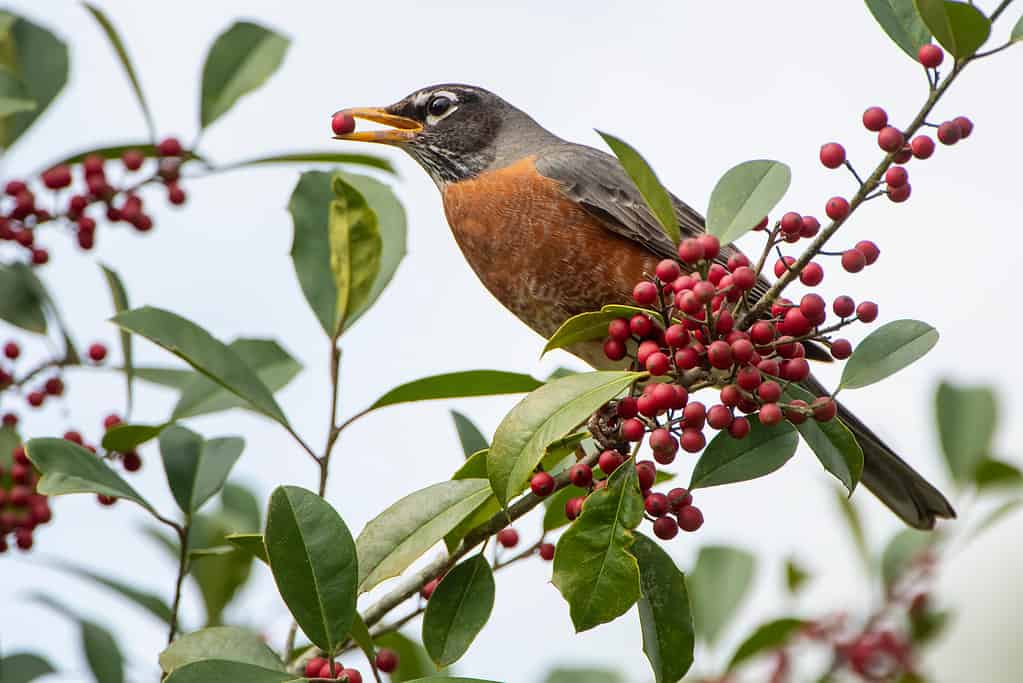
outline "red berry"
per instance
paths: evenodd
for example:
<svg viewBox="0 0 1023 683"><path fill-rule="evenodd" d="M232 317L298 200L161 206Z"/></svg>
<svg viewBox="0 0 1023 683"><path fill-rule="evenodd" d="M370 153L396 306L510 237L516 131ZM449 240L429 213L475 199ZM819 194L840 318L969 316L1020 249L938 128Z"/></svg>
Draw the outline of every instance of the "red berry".
<svg viewBox="0 0 1023 683"><path fill-rule="evenodd" d="M39 407L43 404L45 397L45 393L38 391L33 391L28 393L26 399L30 406L35 407Z"/></svg>
<svg viewBox="0 0 1023 683"><path fill-rule="evenodd" d="M551 494L555 490L556 483L553 477L548 472L539 472L534 474L530 481L530 486L533 493L540 497L545 497Z"/></svg>
<svg viewBox="0 0 1023 683"><path fill-rule="evenodd" d="M782 277L795 262L795 257L787 256L777 261L774 266L774 273L776 277Z"/></svg>
<svg viewBox="0 0 1023 683"><path fill-rule="evenodd" d="M690 453L696 453L701 451L706 445L706 440L703 434L699 429L691 428L687 428L683 430L680 440L680 444L683 450Z"/></svg>
<svg viewBox="0 0 1023 683"><path fill-rule="evenodd" d="M846 318L852 315L855 309L855 305L854 301L851 297L844 295L836 297L833 303L833 310L835 314L842 318Z"/></svg>
<svg viewBox="0 0 1023 683"><path fill-rule="evenodd" d="M924 135L918 135L912 139L910 145L912 153L917 159L927 159L932 155L935 149L935 143L931 137Z"/></svg>
<svg viewBox="0 0 1023 683"><path fill-rule="evenodd" d="M837 403L830 397L819 397L813 401L811 407L813 411L814 419L821 422L827 422L834 418L837 414Z"/></svg>
<svg viewBox="0 0 1023 683"><path fill-rule="evenodd" d="M684 427L700 430L703 426L706 418L706 410L704 404L698 401L694 401L687 405L683 411Z"/></svg>
<svg viewBox="0 0 1023 683"><path fill-rule="evenodd" d="M674 358L677 367L683 370L687 370L695 368L699 361L699 356L697 350L691 346L676 351Z"/></svg>
<svg viewBox="0 0 1023 683"><path fill-rule="evenodd" d="M627 347L623 342L613 339L608 339L604 342L603 351L608 360L617 361L624 359L627 354Z"/></svg>
<svg viewBox="0 0 1023 683"><path fill-rule="evenodd" d="M831 142L822 146L820 150L820 160L823 165L831 170L839 167L846 161L846 153L844 147L838 143Z"/></svg>
<svg viewBox="0 0 1023 683"><path fill-rule="evenodd" d="M901 149L905 142L904 134L896 128L890 126L886 126L880 130L877 140L880 148L885 151L890 153L897 152Z"/></svg>
<svg viewBox="0 0 1023 683"><path fill-rule="evenodd" d="M703 259L704 255L703 245L696 238L690 238L682 241L678 248L678 254L681 261L688 264L694 264Z"/></svg>
<svg viewBox="0 0 1023 683"><path fill-rule="evenodd" d="M667 495L670 510L677 513L682 508L691 504L693 499L691 494L684 488L674 488L669 491Z"/></svg>
<svg viewBox="0 0 1023 683"><path fill-rule="evenodd" d="M106 496L101 494L97 494L97 499L100 504L104 506L110 506L116 503L118 499L116 497Z"/></svg>
<svg viewBox="0 0 1023 683"><path fill-rule="evenodd" d="M781 217L780 226L782 231L789 234L798 234L802 228L802 219L801 215L795 212L788 212Z"/></svg>
<svg viewBox="0 0 1023 683"><path fill-rule="evenodd" d="M899 187L889 189L887 194L890 201L897 203L901 203L907 200L911 193L911 185L908 183Z"/></svg>
<svg viewBox="0 0 1023 683"><path fill-rule="evenodd" d="M898 166L893 166L887 170L885 177L885 181L890 188L899 187L905 185L908 181L908 173L904 167Z"/></svg>
<svg viewBox="0 0 1023 683"><path fill-rule="evenodd" d="M822 267L818 264L814 262L809 262L800 273L800 280L804 285L813 287L818 285L823 279L824 275Z"/></svg>
<svg viewBox="0 0 1023 683"><path fill-rule="evenodd" d="M715 286L710 281L700 281L695 284L692 291L693 294L699 302L705 304L711 302L716 292Z"/></svg>
<svg viewBox="0 0 1023 683"><path fill-rule="evenodd" d="M747 418L739 416L735 418L729 427L728 431L733 438L740 439L745 438L748 434L750 430L750 424Z"/></svg>
<svg viewBox="0 0 1023 683"><path fill-rule="evenodd" d="M971 120L964 116L959 116L952 120L960 128L961 134L961 140L969 137L973 129L973 124Z"/></svg>
<svg viewBox="0 0 1023 683"><path fill-rule="evenodd" d="M697 507L690 505L681 509L678 513L678 526L683 530L687 532L695 532L702 526L704 521L702 513Z"/></svg>
<svg viewBox="0 0 1023 683"><path fill-rule="evenodd" d="M714 405L708 410L707 417L707 422L710 427L717 430L727 429L731 425L733 418L731 411L725 405Z"/></svg>
<svg viewBox="0 0 1023 683"><path fill-rule="evenodd" d="M17 359L20 355L20 346L16 342L10 341L12 342L7 342L4 346L4 355L9 359L13 360Z"/></svg>
<svg viewBox="0 0 1023 683"><path fill-rule="evenodd" d="M671 400L666 405L667 409L676 410L683 409L687 404L689 396L688 391L684 386L674 384L669 386L671 387L673 395Z"/></svg>
<svg viewBox="0 0 1023 683"><path fill-rule="evenodd" d="M749 259L745 255L740 252L735 252L727 260L727 268L734 273L738 268L750 265Z"/></svg>
<svg viewBox="0 0 1023 683"><path fill-rule="evenodd" d="M542 559L546 561L550 561L553 560L555 552L555 545L551 543L542 543L539 547L539 554ZM379 665L379 660L378 663L378 669L384 670Z"/></svg>
<svg viewBox="0 0 1023 683"><path fill-rule="evenodd" d="M569 481L575 486L582 488L588 488L592 482L593 476L591 467L584 463L577 463L570 468L569 473Z"/></svg>
<svg viewBox="0 0 1023 683"><path fill-rule="evenodd" d="M345 135L354 131L356 126L355 121L351 114L343 111L339 111L333 115L331 123L332 129L335 135Z"/></svg>
<svg viewBox="0 0 1023 683"><path fill-rule="evenodd" d="M605 450L600 455L598 459L598 466L605 474L609 475L619 467L624 461L624 457L618 450Z"/></svg>
<svg viewBox="0 0 1023 683"><path fill-rule="evenodd" d="M641 490L646 490L652 487L655 483L657 470L654 462L647 460L636 463L636 471L639 485Z"/></svg>
<svg viewBox="0 0 1023 683"><path fill-rule="evenodd" d="M830 351L833 357L838 360L842 360L849 357L852 352L852 345L847 339L838 339L832 342Z"/></svg>
<svg viewBox="0 0 1023 683"><path fill-rule="evenodd" d="M611 321L608 326L608 335L611 339L622 342L626 341L630 338L631 333L628 321L623 318L618 318Z"/></svg>
<svg viewBox="0 0 1023 683"><path fill-rule="evenodd" d="M655 535L662 540L672 540L677 534L679 529L679 525L676 520L670 517L659 517L653 524L653 530Z"/></svg>
<svg viewBox="0 0 1023 683"><path fill-rule="evenodd" d="M958 124L953 121L946 121L939 125L937 135L940 142L946 145L952 145L959 141L962 137L962 130Z"/></svg>
<svg viewBox="0 0 1023 683"><path fill-rule="evenodd" d="M786 313L782 324L781 325L783 330L786 335L797 336L803 336L810 332L813 326L799 308L790 308Z"/></svg>
<svg viewBox="0 0 1023 683"><path fill-rule="evenodd" d="M385 648L381 648L376 654L375 662L377 669L385 673L392 673L399 667L399 656L395 651ZM553 557L553 544L543 544L541 547L541 555L544 555L544 546L551 546L551 557ZM551 559L546 557L543 559Z"/></svg>
<svg viewBox="0 0 1023 683"><path fill-rule="evenodd" d="M59 396L63 394L65 386L62 380L58 377L48 378L44 385L45 394L46 393L53 396Z"/></svg>
<svg viewBox="0 0 1023 683"><path fill-rule="evenodd" d="M309 678L314 678L319 677L319 673L322 668L327 662L324 658L317 657L310 660L307 664L304 671L304 675Z"/></svg>
<svg viewBox="0 0 1023 683"><path fill-rule="evenodd" d="M139 169L142 165L144 161L144 155L140 150L132 149L124 152L121 157L122 164L129 170L134 171Z"/></svg>
<svg viewBox="0 0 1023 683"><path fill-rule="evenodd" d="M759 399L765 403L773 403L778 401L781 396L781 389L780 385L772 380L769 380L762 383L759 387L757 392Z"/></svg>
<svg viewBox="0 0 1023 683"><path fill-rule="evenodd" d="M632 333L641 338L647 337L653 330L653 324L651 320L648 316L641 314L635 314L629 321L629 326Z"/></svg>
<svg viewBox="0 0 1023 683"><path fill-rule="evenodd" d="M72 178L70 168L65 165L60 165L43 172L41 177L45 186L49 189L58 189L66 187L71 184Z"/></svg>
<svg viewBox="0 0 1023 683"><path fill-rule="evenodd" d="M862 121L866 129L876 132L882 130L887 124L888 118L884 109L875 106L867 109L863 114Z"/></svg>
<svg viewBox="0 0 1023 683"><path fill-rule="evenodd" d="M644 365L649 373L654 376L661 376L666 374L670 369L670 360L667 355L660 351L656 351L648 356Z"/></svg>
<svg viewBox="0 0 1023 683"><path fill-rule="evenodd" d="M638 414L638 406L636 398L630 396L622 399L617 403L616 410L618 416L624 419L635 418Z"/></svg>
<svg viewBox="0 0 1023 683"><path fill-rule="evenodd" d="M131 472L137 471L141 468L142 462L138 453L134 451L131 451L124 453L122 463L126 471Z"/></svg>
<svg viewBox="0 0 1023 683"><path fill-rule="evenodd" d="M668 283L674 282L681 274L681 268L675 260L671 259L664 259L657 264L655 271L655 275L661 282Z"/></svg>
<svg viewBox="0 0 1023 683"><path fill-rule="evenodd" d="M765 216L753 229L758 231L766 229L769 222L769 218Z"/></svg>
<svg viewBox="0 0 1023 683"><path fill-rule="evenodd" d="M94 343L89 346L87 352L89 357L93 362L98 363L102 362L107 357L107 349L105 345L101 343Z"/></svg>
<svg viewBox="0 0 1023 683"><path fill-rule="evenodd" d="M2 421L2 425L5 427L14 427L18 424L19 420L18 416L16 414L8 412L3 414Z"/></svg>
<svg viewBox="0 0 1023 683"><path fill-rule="evenodd" d="M799 399L794 399L784 411L785 418L791 423L796 425L801 424L808 419L808 415L799 409L805 409L809 406L806 402Z"/></svg>
<svg viewBox="0 0 1023 683"><path fill-rule="evenodd" d="M363 679L361 674L358 670L346 668L339 672L336 680L347 681L347 683L363 683Z"/></svg>
<svg viewBox="0 0 1023 683"><path fill-rule="evenodd" d="M773 342L775 335L775 329L772 323L765 321L757 321L750 329L750 333L751 341L758 346L763 346Z"/></svg>
<svg viewBox="0 0 1023 683"><path fill-rule="evenodd" d="M751 362L756 352L753 343L749 340L744 338L740 338L731 343L731 353L735 363L742 364Z"/></svg>
<svg viewBox="0 0 1023 683"><path fill-rule="evenodd" d="M49 260L49 254L47 250L42 248L32 248L31 258L33 265L45 265Z"/></svg>
<svg viewBox="0 0 1023 683"><path fill-rule="evenodd" d="M84 441L82 436L80 432L73 430L69 430L64 433L63 438L79 445L83 445Z"/></svg>
<svg viewBox="0 0 1023 683"><path fill-rule="evenodd" d="M707 260L713 259L720 253L720 241L716 236L708 234L702 234L697 239L703 250L703 258Z"/></svg>
<svg viewBox="0 0 1023 683"><path fill-rule="evenodd" d="M824 320L826 316L826 304L823 298L814 293L810 293L803 296L800 301L799 310L811 323L818 324Z"/></svg>
<svg viewBox="0 0 1023 683"><path fill-rule="evenodd" d="M177 157L181 155L183 150L181 143L176 137L168 137L161 141L160 142L157 147L158 153L163 157Z"/></svg>
<svg viewBox="0 0 1023 683"><path fill-rule="evenodd" d="M513 548L519 543L519 534L514 528L506 527L498 532L497 537L498 542L505 548Z"/></svg>
<svg viewBox="0 0 1023 683"><path fill-rule="evenodd" d="M584 495L567 500L565 506L565 513L567 518L571 521L576 519L581 513L585 499Z"/></svg>
<svg viewBox="0 0 1023 683"><path fill-rule="evenodd" d="M804 238L811 238L817 235L820 228L820 223L814 216L804 216L802 220L802 228L799 235Z"/></svg>
<svg viewBox="0 0 1023 683"><path fill-rule="evenodd" d="M862 271L866 264L866 260L864 256L859 250L853 249L844 251L841 257L841 263L844 270L851 273L856 273Z"/></svg>
<svg viewBox="0 0 1023 683"><path fill-rule="evenodd" d="M675 324L668 327L665 333L665 340L668 346L674 348L681 348L687 346L690 340L690 335L683 325Z"/></svg>
<svg viewBox="0 0 1023 683"><path fill-rule="evenodd" d="M732 283L735 288L741 291L747 291L753 288L756 282L756 274L754 270L747 266L740 266L733 271L732 278Z"/></svg>
<svg viewBox="0 0 1023 683"><path fill-rule="evenodd" d="M633 291L633 297L635 301L641 305L646 306L654 304L658 298L658 287L653 283L648 281L644 281L637 284Z"/></svg>
<svg viewBox="0 0 1023 683"><path fill-rule="evenodd" d="M652 493L645 497L644 503L646 511L652 516L657 517L662 517L668 513L669 509L669 502L667 496L662 493Z"/></svg>
<svg viewBox="0 0 1023 683"><path fill-rule="evenodd" d="M848 215L850 207L848 201L842 197L832 197L826 204L826 213L828 217L835 221L844 219Z"/></svg>
<svg viewBox="0 0 1023 683"><path fill-rule="evenodd" d="M757 389L763 380L759 369L750 366L746 366L739 371L736 376L736 382L738 386L747 391L753 391ZM733 406L737 405L740 394L736 391L733 395L726 395L726 390L730 387L725 387L721 393L721 399L724 404Z"/></svg>
<svg viewBox="0 0 1023 683"><path fill-rule="evenodd" d="M873 302L866 301L859 304L856 309L857 318L862 322L867 323L873 322L877 318L878 312L878 305Z"/></svg>
<svg viewBox="0 0 1023 683"><path fill-rule="evenodd" d="M932 44L923 44L918 51L918 59L925 68L932 69L936 68L942 63L944 54L943 50L939 46Z"/></svg>
<svg viewBox="0 0 1023 683"><path fill-rule="evenodd" d="M855 249L860 252L864 256L867 265L871 265L877 261L880 252L878 247L874 242L867 240L862 240L855 245Z"/></svg>
<svg viewBox="0 0 1023 683"><path fill-rule="evenodd" d="M786 360L782 363L780 370L780 375L784 380L797 382L802 381L808 377L810 372L809 365L805 358L799 357Z"/></svg>
<svg viewBox="0 0 1023 683"><path fill-rule="evenodd" d="M731 347L727 342L719 340L710 344L707 350L707 354L708 360L713 367L720 369L726 369L731 367L733 361Z"/></svg>
<svg viewBox="0 0 1023 683"><path fill-rule="evenodd" d="M168 196L168 201L173 205L179 206L184 204L187 198L185 191L175 182L167 184Z"/></svg>
<svg viewBox="0 0 1023 683"><path fill-rule="evenodd" d="M775 403L768 403L760 407L759 417L760 423L766 426L771 426L777 424L783 420L783 413L780 407Z"/></svg>

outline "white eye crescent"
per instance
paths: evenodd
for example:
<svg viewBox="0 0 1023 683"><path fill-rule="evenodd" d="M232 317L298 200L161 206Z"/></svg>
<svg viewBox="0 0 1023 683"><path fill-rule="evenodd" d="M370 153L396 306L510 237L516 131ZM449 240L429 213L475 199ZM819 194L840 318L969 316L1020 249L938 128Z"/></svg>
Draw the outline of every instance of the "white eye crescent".
<svg viewBox="0 0 1023 683"><path fill-rule="evenodd" d="M450 92L446 91L440 91L433 94L426 106L427 114L426 120L427 124L431 125L435 124L458 109L458 101L457 96Z"/></svg>

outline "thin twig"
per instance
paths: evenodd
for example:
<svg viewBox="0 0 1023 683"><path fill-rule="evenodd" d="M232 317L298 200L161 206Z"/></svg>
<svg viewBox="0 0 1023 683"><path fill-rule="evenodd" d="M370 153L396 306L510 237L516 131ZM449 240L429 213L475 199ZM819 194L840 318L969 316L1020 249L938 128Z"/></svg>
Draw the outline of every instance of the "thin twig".
<svg viewBox="0 0 1023 683"><path fill-rule="evenodd" d="M176 581L167 641L168 645L172 643L177 631L178 617L182 593L183 582L188 570L188 538L190 526L187 522L184 527L175 525L178 532L180 543L178 571Z"/></svg>

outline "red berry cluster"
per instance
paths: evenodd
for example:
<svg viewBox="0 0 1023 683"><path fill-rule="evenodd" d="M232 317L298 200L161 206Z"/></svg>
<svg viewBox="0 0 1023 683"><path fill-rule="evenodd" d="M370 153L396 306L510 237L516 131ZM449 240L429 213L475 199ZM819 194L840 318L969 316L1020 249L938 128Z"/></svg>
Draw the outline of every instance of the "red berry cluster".
<svg viewBox="0 0 1023 683"><path fill-rule="evenodd" d="M80 178L79 188L64 202L60 193L72 190L75 180L75 166L68 164L57 165L42 173L37 183L11 179L4 186L4 196L0 198L0 242L9 241L21 246L27 253L31 264L40 265L49 262L49 252L36 244L36 233L45 224L59 220L65 222L73 232L81 249L90 250L95 246L97 219L100 215L112 223L125 222L140 232L147 232L153 228L153 219L144 209L143 200L137 192L144 186L158 182L165 186L168 201L175 206L186 202L186 194L180 186L180 167L187 153L177 138L169 137L157 144L158 161L155 171L147 175L139 175L146 159L144 151L131 149L122 153L119 180L115 181L108 176L105 159L97 155L86 156L78 165ZM55 213L42 207L32 186L37 184L54 193ZM92 207L102 207L102 212L89 215Z"/></svg>
<svg viewBox="0 0 1023 683"><path fill-rule="evenodd" d="M32 548L34 542L33 533L38 526L50 522L52 515L47 497L37 492L36 487L38 476L27 457L23 445L14 448L10 458L4 465L0 465L0 553L6 552L9 546L8 535L13 535L14 544L21 550L26 551Z"/></svg>
<svg viewBox="0 0 1023 683"><path fill-rule="evenodd" d="M66 389L63 379L59 372L48 377L40 384L24 393L25 402L32 408L41 408L48 399L62 397ZM22 349L18 341L10 340L3 345L3 357L0 361L0 392L10 388L17 382L15 371L19 360L22 356ZM101 343L94 343L88 348L87 355L94 364L99 364L107 357L107 347ZM12 425L17 423L17 416L12 413L8 413L3 417L6 425L10 419ZM26 373L26 380L35 376L35 372ZM5 360L9 365L4 365Z"/></svg>
<svg viewBox="0 0 1023 683"><path fill-rule="evenodd" d="M308 662L304 671L305 677L337 680L349 683L362 683L363 679L361 674L357 669L346 668L339 662L333 662L333 675L331 661L318 657ZM397 656L391 650L381 650L380 653L387 652L392 653L395 669L397 665ZM384 670L379 664L380 658L378 653L377 662L378 669Z"/></svg>

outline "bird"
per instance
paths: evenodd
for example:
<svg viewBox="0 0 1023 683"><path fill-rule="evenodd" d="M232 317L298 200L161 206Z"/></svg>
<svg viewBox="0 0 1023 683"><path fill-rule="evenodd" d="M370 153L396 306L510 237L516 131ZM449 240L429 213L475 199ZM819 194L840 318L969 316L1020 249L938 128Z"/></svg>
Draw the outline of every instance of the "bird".
<svg viewBox="0 0 1023 683"><path fill-rule="evenodd" d="M499 302L542 337L549 339L568 318L612 304L628 304L633 287L664 258L677 258L677 248L651 212L638 189L616 157L591 147L569 142L548 131L525 112L490 91L472 85L449 83L420 88L388 106L347 108L335 113L336 139L390 145L411 156L433 180L441 194L445 216L457 244L480 281ZM955 518L955 512L944 496L841 403L837 413L862 448L864 459L861 483L908 525L920 529L933 529L937 518ZM671 193L682 236L692 237L706 232L703 216ZM600 340L573 345L567 349L597 369L621 367L606 359ZM823 386L812 376L802 385L817 395L827 394ZM354 130L356 118L382 125L380 129ZM807 356L822 360L822 349L807 348ZM725 260L735 249L727 245L717 258ZM762 294L769 285L762 277L755 292Z"/></svg>

